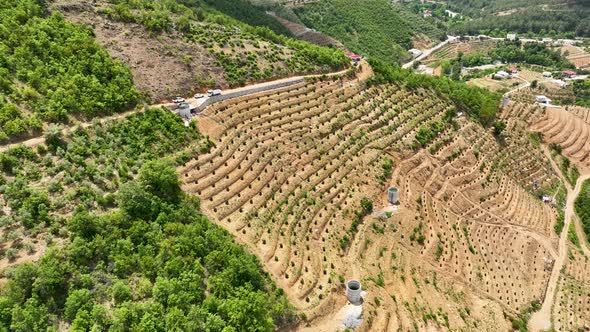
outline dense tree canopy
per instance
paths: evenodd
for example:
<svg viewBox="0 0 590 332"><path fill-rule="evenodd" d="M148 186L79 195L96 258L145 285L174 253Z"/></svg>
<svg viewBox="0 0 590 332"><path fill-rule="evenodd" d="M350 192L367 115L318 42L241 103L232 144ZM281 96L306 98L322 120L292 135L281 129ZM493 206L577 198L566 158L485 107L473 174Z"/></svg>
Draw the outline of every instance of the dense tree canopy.
<svg viewBox="0 0 590 332"><path fill-rule="evenodd" d="M549 49L545 44L532 42L522 44L520 41L501 41L490 53L491 57L506 63L523 63L539 65L556 69L573 68L573 65L563 58L560 53Z"/></svg>
<svg viewBox="0 0 590 332"><path fill-rule="evenodd" d="M129 70L120 62L112 59L93 39L92 31L87 27L66 22L58 12L47 17L41 1L31 0L0 0L0 140L22 135L31 130L41 129L41 120L56 121L65 121L69 113L91 117L102 114L109 114L127 109L136 104L138 97ZM24 108L33 112L22 112Z"/></svg>
<svg viewBox="0 0 590 332"><path fill-rule="evenodd" d="M72 330L155 331L269 331L294 317L281 290L274 288L255 257L233 242L232 237L225 231L209 222L199 211L198 199L184 196L180 190L178 177L170 160L150 161L142 167L137 181L130 182L119 200L120 211L97 216L80 207L66 224L70 237L69 243L63 251L50 249L37 264L28 263L16 267L8 273L9 280L0 297L0 325L4 330L25 331L37 331L56 328L63 321L69 323ZM147 210L137 209L138 203L147 203L151 207Z"/></svg>
<svg viewBox="0 0 590 332"><path fill-rule="evenodd" d="M583 229L588 241L590 241L590 181L586 180L583 185L579 195L576 199L575 204L575 211L579 218L582 224Z"/></svg>
<svg viewBox="0 0 590 332"><path fill-rule="evenodd" d="M573 81L573 89L575 97L575 101L576 105L587 107L590 107L590 80L584 80L580 81Z"/></svg>
<svg viewBox="0 0 590 332"><path fill-rule="evenodd" d="M450 29L457 33L476 35L481 33L502 36L510 32L514 33L561 37L571 37L578 36L585 37L590 36L590 10L584 0L570 1L557 1L495 0L491 1L483 0L453 0L448 2L450 9L475 19L461 22ZM504 11L508 15L495 15Z"/></svg>
<svg viewBox="0 0 590 332"><path fill-rule="evenodd" d="M409 57L407 50L411 48L411 39L419 33L424 33L436 39L445 38L443 32L436 27L419 16L413 14L401 7L393 5L388 0L369 0L361 2L350 0L323 0L296 9L296 13L307 26L315 28L336 38L353 51L391 63L397 63Z"/></svg>

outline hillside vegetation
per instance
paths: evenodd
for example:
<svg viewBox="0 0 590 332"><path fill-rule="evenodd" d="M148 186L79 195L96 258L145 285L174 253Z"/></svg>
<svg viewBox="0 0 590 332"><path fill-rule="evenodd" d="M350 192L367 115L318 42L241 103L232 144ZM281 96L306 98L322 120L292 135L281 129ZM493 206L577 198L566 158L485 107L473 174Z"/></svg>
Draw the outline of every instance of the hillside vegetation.
<svg viewBox="0 0 590 332"><path fill-rule="evenodd" d="M203 68L203 63L193 61L199 57L209 58L217 66L223 69L223 77L231 87L244 85L249 82L265 80L303 73L326 72L343 68L347 61L341 50L323 47L291 38L290 32L271 16L267 15L261 8L254 6L246 1L191 1L169 0L163 1L147 0L140 2L129 0L107 2L101 1L97 2L97 12L121 27L131 28L131 24L141 24L151 35L151 39L158 39L162 36L174 36L188 42L195 47L194 53L180 54L180 61L186 65L176 69L184 71L195 69L203 71L201 77L194 78L192 90L218 86L225 87L223 83L211 78L211 70ZM179 42L171 40L172 45ZM89 20L97 20L91 16ZM133 58L133 52L128 55Z"/></svg>
<svg viewBox="0 0 590 332"><path fill-rule="evenodd" d="M0 299L1 316L0 321L3 329L17 331L36 331L56 328L65 321L73 331L101 330L172 331L271 331L277 323L283 323L290 309L281 291L269 287L270 281L262 272L256 258L235 244L228 233L210 223L199 211L198 200L184 195L180 189L178 176L171 162L157 161L144 164L137 179L126 184L122 189L117 202L120 211L98 216L89 213L81 207L66 223L70 241L64 250L49 250L37 264L20 265L8 273L9 280Z"/></svg>
<svg viewBox="0 0 590 332"><path fill-rule="evenodd" d="M579 218L582 224L583 229L588 241L590 241L590 181L586 180L583 184L582 189L579 195L576 199L575 204L575 211Z"/></svg>
<svg viewBox="0 0 590 332"><path fill-rule="evenodd" d="M462 22L451 28L453 32L464 34L475 35L482 33L498 36L504 36L509 32L524 34L534 34L544 36L566 37L570 38L576 36L586 37L590 36L590 9L584 0L563 2L547 1L525 1L497 0L493 1L473 0L451 0L448 5L451 9L474 19L470 21ZM497 15L502 12L506 14Z"/></svg>
<svg viewBox="0 0 590 332"><path fill-rule="evenodd" d="M466 113L483 125L488 126L492 124L495 119L501 97L500 95L478 87L470 86L462 82L454 81L445 77L440 77L423 75L375 60L370 62L376 74L373 82L387 82L401 84L410 89L424 88L436 91L441 99L450 99L454 104L457 110Z"/></svg>
<svg viewBox="0 0 590 332"><path fill-rule="evenodd" d="M348 48L355 52L391 63L407 60L410 56L406 51L412 47L412 38L420 33L424 33L435 39L444 38L444 33L433 25L422 18L407 11L403 7L392 5L388 0L370 0L361 2L350 0L323 0L300 7L294 8L297 14L305 25L337 38Z"/></svg>
<svg viewBox="0 0 590 332"><path fill-rule="evenodd" d="M268 331L293 319L289 304L261 270L256 258L234 243L228 233L213 225L200 212L198 199L183 195L173 166L209 149L211 143L167 110L149 109L113 123L100 124L65 135L50 129L45 144L35 150L19 146L1 154L0 199L9 209L2 213L0 223L7 235L1 239L7 250L2 251L2 259L12 262L38 252L44 246L50 246L37 263L26 263L4 272L9 281L0 292L0 324L5 330L24 331L47 330L67 323L73 330L136 330L141 331L200 330L220 331L227 328L237 331ZM166 156L173 157L175 161L158 159Z"/></svg>
<svg viewBox="0 0 590 332"><path fill-rule="evenodd" d="M91 30L87 27L66 22L58 12L48 16L42 2L31 0L0 0L0 142L23 136L42 129L44 121L55 122L67 121L69 115L82 116L88 118L122 111L134 106L138 100L138 94L133 84L130 72L120 61L114 60L94 41Z"/></svg>

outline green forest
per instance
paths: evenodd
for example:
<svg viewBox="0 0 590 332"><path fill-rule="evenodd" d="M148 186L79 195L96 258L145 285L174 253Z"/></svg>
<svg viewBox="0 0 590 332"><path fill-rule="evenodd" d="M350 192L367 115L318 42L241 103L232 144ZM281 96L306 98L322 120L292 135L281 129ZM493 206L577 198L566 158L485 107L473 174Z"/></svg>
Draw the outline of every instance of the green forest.
<svg viewBox="0 0 590 332"><path fill-rule="evenodd" d="M118 211L96 216L80 207L65 223L69 234L69 243L63 250L49 249L38 264L22 264L7 273L9 280L0 299L0 323L5 330L26 331L57 330L60 321L69 322L72 331L272 331L276 325L294 319L293 314L281 290L275 289L255 257L236 244L228 233L210 222L200 213L198 200L184 195L180 188L180 182L172 162L168 160L148 161L142 166L137 179L123 185L117 200Z"/></svg>
<svg viewBox="0 0 590 332"><path fill-rule="evenodd" d="M451 32L470 35L485 34L496 36L504 36L509 32L522 34L571 38L576 36L585 37L590 36L590 9L583 0L565 2L545 1L537 1L533 2L521 0L512 1L504 0L487 1L481 0L453 0L448 3L449 8L473 19L468 21L460 22L450 27ZM508 15L496 15L496 13L510 10L515 11Z"/></svg>
<svg viewBox="0 0 590 332"><path fill-rule="evenodd" d="M590 239L590 181L586 180L583 184L579 195L575 201L575 211L577 215L580 219L585 234L588 242Z"/></svg>
<svg viewBox="0 0 590 332"><path fill-rule="evenodd" d="M459 53L455 59L442 61L441 64L444 74L454 80L464 80L471 76L461 77L461 69L464 67L472 67L491 64L497 61L507 64L513 63L543 66L545 69L553 71L568 69L573 69L575 66L566 59L558 52L554 51L541 43L522 43L518 41L500 41L494 48L487 52L476 52L467 54ZM482 72L473 74L481 76L494 73L497 69L493 68Z"/></svg>
<svg viewBox="0 0 590 332"><path fill-rule="evenodd" d="M4 330L25 331L56 330L60 322L67 322L73 331L170 331L269 331L296 318L281 290L275 288L255 257L236 244L228 233L210 222L200 213L198 199L182 194L175 166L212 147L210 141L199 135L193 127L185 127L180 118L166 110L149 109L123 119L78 130L66 135L53 127L46 135L46 144L34 150L21 145L0 154L0 193L12 209L12 214L0 216L2 225L13 229L9 238L30 238L43 233L48 245L62 238L66 248L50 247L39 262L19 265L7 272L8 282L0 294L0 324ZM9 260L32 243L21 242L3 253Z"/></svg>
<svg viewBox="0 0 590 332"><path fill-rule="evenodd" d="M0 141L4 141L40 131L44 121L55 122L66 122L69 115L80 116L88 118L122 111L134 106L138 100L138 93L135 88L129 71L121 62L114 60L94 40L92 32L89 27L66 22L58 12L48 15L43 1L27 0L0 0Z"/></svg>
<svg viewBox="0 0 590 332"><path fill-rule="evenodd" d="M391 63L398 63L411 57L407 51L412 47L411 39L419 33L423 33L435 39L446 39L445 34L434 25L428 22L421 17L412 13L400 6L392 5L388 0L370 0L361 2L349 0L326 0L295 8L296 13L306 26L314 28L338 39L348 48L357 53Z"/></svg>
<svg viewBox="0 0 590 332"><path fill-rule="evenodd" d="M575 97L575 101L576 105L590 108L590 80L585 80L581 81L573 81L573 89Z"/></svg>

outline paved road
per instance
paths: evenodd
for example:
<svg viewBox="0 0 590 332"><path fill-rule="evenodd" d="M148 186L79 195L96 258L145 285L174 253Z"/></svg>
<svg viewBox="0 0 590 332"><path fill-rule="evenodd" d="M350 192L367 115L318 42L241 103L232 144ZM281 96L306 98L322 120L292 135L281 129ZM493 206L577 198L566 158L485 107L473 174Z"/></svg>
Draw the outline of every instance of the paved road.
<svg viewBox="0 0 590 332"><path fill-rule="evenodd" d="M418 62L426 58L432 54L434 52L438 50L450 42L458 39L460 37L451 36L447 36L447 39L444 41L429 49L424 51L421 55L407 63L403 64L401 67L405 69L410 68L414 65L415 62Z"/></svg>
<svg viewBox="0 0 590 332"><path fill-rule="evenodd" d="M297 76L277 80L254 84L229 90L224 90L224 93L236 92L266 86L274 85L278 83L300 80L302 78L328 76L328 77L346 74L348 69L332 73ZM0 147L0 152L3 152L18 145L24 145L28 147L33 147L37 145L45 143L44 136L39 136L23 141L2 145ZM101 123L113 120L121 119L133 114L143 111L143 108L139 108L107 117L99 118L95 118ZM79 126L86 128L92 125L94 120L79 122L72 126L66 127L61 131L64 135L70 132ZM357 76L362 77L373 74L372 73L370 66L366 61L362 60L360 63L363 72L357 74ZM206 99L204 98L197 100L193 98L188 98L187 102L194 104L202 104ZM149 106L154 108L163 107L169 107L174 105L174 103L160 103Z"/></svg>

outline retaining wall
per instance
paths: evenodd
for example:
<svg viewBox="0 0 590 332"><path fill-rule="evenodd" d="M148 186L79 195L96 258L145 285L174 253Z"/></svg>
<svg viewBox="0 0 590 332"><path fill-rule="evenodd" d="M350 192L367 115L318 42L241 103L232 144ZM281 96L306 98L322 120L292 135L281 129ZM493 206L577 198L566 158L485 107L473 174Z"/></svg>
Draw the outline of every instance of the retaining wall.
<svg viewBox="0 0 590 332"><path fill-rule="evenodd" d="M269 84L261 86L256 86L233 92L223 93L221 95L210 97L206 100L199 106L194 109L194 112L199 113L203 111L207 107L213 104L230 99L267 91L281 88L297 84L303 82L305 78L301 77L299 78L295 78L291 80Z"/></svg>

